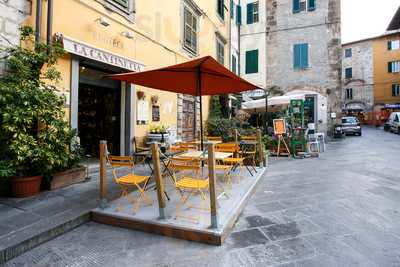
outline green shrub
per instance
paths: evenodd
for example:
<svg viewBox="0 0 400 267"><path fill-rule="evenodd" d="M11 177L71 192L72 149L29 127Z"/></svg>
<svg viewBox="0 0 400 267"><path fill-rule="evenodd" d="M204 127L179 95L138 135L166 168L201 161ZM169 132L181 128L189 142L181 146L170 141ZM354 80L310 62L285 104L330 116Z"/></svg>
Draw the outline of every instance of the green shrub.
<svg viewBox="0 0 400 267"><path fill-rule="evenodd" d="M63 49L56 43L50 46L42 43L33 45L33 32L31 28L27 27L21 29L21 41L22 45L9 48L1 52L5 53L6 72L4 76L0 78L0 176L6 177L13 176L29 176L45 174L70 168L81 160L81 150L76 139L76 131L70 129L69 125L65 118L64 108L65 98L56 93L57 89L54 85L60 78L60 74L54 66L57 60L63 53Z"/></svg>
<svg viewBox="0 0 400 267"><path fill-rule="evenodd" d="M222 118L212 117L208 119L207 124L207 131L208 135L213 136L221 136L224 142L234 140L234 129L237 129L239 124L238 120L234 118L228 119Z"/></svg>

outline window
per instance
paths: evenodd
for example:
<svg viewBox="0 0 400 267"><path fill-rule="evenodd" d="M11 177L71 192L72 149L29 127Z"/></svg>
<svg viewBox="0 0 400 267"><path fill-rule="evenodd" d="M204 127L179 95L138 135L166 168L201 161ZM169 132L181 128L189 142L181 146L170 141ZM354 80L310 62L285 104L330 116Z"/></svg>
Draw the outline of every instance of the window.
<svg viewBox="0 0 400 267"><path fill-rule="evenodd" d="M351 48L347 48L346 50L345 48L345 57L347 58L352 57L352 49Z"/></svg>
<svg viewBox="0 0 400 267"><path fill-rule="evenodd" d="M353 98L353 90L352 88L348 88L347 90L346 88L345 99L348 100L352 100Z"/></svg>
<svg viewBox="0 0 400 267"><path fill-rule="evenodd" d="M293 13L297 13L309 11L314 11L316 8L316 0L292 0L293 2Z"/></svg>
<svg viewBox="0 0 400 267"><path fill-rule="evenodd" d="M345 78L348 79L352 78L353 77L352 72L352 68L346 68L345 71Z"/></svg>
<svg viewBox="0 0 400 267"><path fill-rule="evenodd" d="M224 20L224 0L217 0L217 12L221 19Z"/></svg>
<svg viewBox="0 0 400 267"><path fill-rule="evenodd" d="M233 55L232 54L232 58L231 62L232 66L231 68L233 73L237 74L237 60L235 56Z"/></svg>
<svg viewBox="0 0 400 267"><path fill-rule="evenodd" d="M234 12L235 8L234 1L232 0L230 0L230 15L233 20L234 18Z"/></svg>
<svg viewBox="0 0 400 267"><path fill-rule="evenodd" d="M119 14L125 17L129 20L133 21L134 17L135 9L135 0L96 0L99 2L103 4L106 9L110 10Z"/></svg>
<svg viewBox="0 0 400 267"><path fill-rule="evenodd" d="M309 62L308 55L308 44L306 43L302 43L304 44L295 44L293 50L293 65L294 69L299 69L297 70L304 69L305 69L309 67L309 65L308 60Z"/></svg>
<svg viewBox="0 0 400 267"><path fill-rule="evenodd" d="M194 54L197 54L197 23L198 19L195 15L189 8L185 6L184 9L184 41L183 45L185 49Z"/></svg>
<svg viewBox="0 0 400 267"><path fill-rule="evenodd" d="M239 5L237 6L236 7L236 23L237 25L241 25L242 24L242 20L241 16L242 18L241 6Z"/></svg>
<svg viewBox="0 0 400 267"><path fill-rule="evenodd" d="M400 40L392 40L388 41L388 50L396 50L400 49Z"/></svg>
<svg viewBox="0 0 400 267"><path fill-rule="evenodd" d="M257 23L259 20L259 1L247 4L247 24Z"/></svg>
<svg viewBox="0 0 400 267"><path fill-rule="evenodd" d="M258 50L253 50L249 51L246 51L246 61L245 72L246 74L257 73L258 71Z"/></svg>
<svg viewBox="0 0 400 267"><path fill-rule="evenodd" d="M400 72L400 61L392 61L394 62L389 62L388 65L388 72L391 73L396 73Z"/></svg>
<svg viewBox="0 0 400 267"><path fill-rule="evenodd" d="M225 46L224 42L217 37L216 45L217 51L216 50L217 54L217 60L220 64L224 65L224 53L225 55L224 46Z"/></svg>
<svg viewBox="0 0 400 267"><path fill-rule="evenodd" d="M392 84L392 96L400 96L400 84Z"/></svg>

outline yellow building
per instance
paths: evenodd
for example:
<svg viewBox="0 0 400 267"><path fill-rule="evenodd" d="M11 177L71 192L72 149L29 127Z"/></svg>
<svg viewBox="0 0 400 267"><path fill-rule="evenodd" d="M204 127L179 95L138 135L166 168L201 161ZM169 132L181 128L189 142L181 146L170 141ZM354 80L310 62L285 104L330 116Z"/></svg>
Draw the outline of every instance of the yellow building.
<svg viewBox="0 0 400 267"><path fill-rule="evenodd" d="M373 39L374 63L374 93L375 109L388 108L395 108L400 109L400 32L388 34Z"/></svg>
<svg viewBox="0 0 400 267"><path fill-rule="evenodd" d="M35 27L40 26L40 39L44 41L48 27L52 37L61 40L67 53L58 63L58 68L62 74L62 80L58 86L67 98L68 118L72 127L78 129L81 143L88 154L98 155L98 144L101 139L107 140L113 153L125 154L131 152L133 136L143 140L152 125L167 125L178 139L191 139L199 129L199 102L195 98L117 82L103 78L106 74L145 70L180 63L195 57L210 55L223 62L225 66L229 65L228 47L229 43L229 0L148 0L144 1L126 0L35 0L32 4L33 11L26 24ZM204 96L203 103L204 120L207 118L209 100ZM48 23L47 4L52 3L52 15ZM36 21L37 6L42 6L38 25ZM138 95L144 95L144 101L138 99Z"/></svg>
<svg viewBox="0 0 400 267"><path fill-rule="evenodd" d="M373 38L374 67L374 87L375 109L377 111L384 109L389 111L392 110L400 110L400 7L399 7L387 28L387 32L383 35L375 38Z"/></svg>

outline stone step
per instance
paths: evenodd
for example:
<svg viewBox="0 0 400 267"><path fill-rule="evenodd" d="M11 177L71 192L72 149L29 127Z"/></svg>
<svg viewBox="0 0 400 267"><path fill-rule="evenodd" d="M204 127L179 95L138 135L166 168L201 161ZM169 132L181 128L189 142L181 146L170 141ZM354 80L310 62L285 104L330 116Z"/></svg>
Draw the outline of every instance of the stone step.
<svg viewBox="0 0 400 267"><path fill-rule="evenodd" d="M57 214L48 218L43 219L34 224L29 225L26 227L13 232L0 238L0 265L13 258L41 244L67 232L90 220L90 211L93 207L93 205L82 205L75 209L68 210L65 212Z"/></svg>

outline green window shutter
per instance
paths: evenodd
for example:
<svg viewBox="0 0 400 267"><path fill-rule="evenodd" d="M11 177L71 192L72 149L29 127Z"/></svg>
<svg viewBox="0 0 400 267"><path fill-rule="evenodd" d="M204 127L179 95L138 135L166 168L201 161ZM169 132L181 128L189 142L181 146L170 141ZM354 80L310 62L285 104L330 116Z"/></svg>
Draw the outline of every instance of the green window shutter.
<svg viewBox="0 0 400 267"><path fill-rule="evenodd" d="M217 11L219 15L220 15L223 20L224 18L224 0L218 0L218 4Z"/></svg>
<svg viewBox="0 0 400 267"><path fill-rule="evenodd" d="M301 44L301 68L303 69L308 68L309 64L308 59L308 44Z"/></svg>
<svg viewBox="0 0 400 267"><path fill-rule="evenodd" d="M294 69L301 69L301 45L297 44L295 44L293 50L293 65Z"/></svg>
<svg viewBox="0 0 400 267"><path fill-rule="evenodd" d="M392 96L396 96L396 84L392 84Z"/></svg>
<svg viewBox="0 0 400 267"><path fill-rule="evenodd" d="M308 0L308 11L314 11L316 8L316 0Z"/></svg>
<svg viewBox="0 0 400 267"><path fill-rule="evenodd" d="M242 6L238 5L236 7L236 23L237 25L241 25L242 21L241 7Z"/></svg>
<svg viewBox="0 0 400 267"><path fill-rule="evenodd" d="M253 50L249 51L246 51L246 63L245 70L246 74L257 73L258 71L258 50Z"/></svg>
<svg viewBox="0 0 400 267"><path fill-rule="evenodd" d="M388 64L388 72L391 73L392 73L392 64L390 61Z"/></svg>
<svg viewBox="0 0 400 267"><path fill-rule="evenodd" d="M390 41L388 41L388 50L392 50L392 42Z"/></svg>
<svg viewBox="0 0 400 267"><path fill-rule="evenodd" d="M253 3L249 3L248 5L247 3L247 24L252 24L253 22Z"/></svg>
<svg viewBox="0 0 400 267"><path fill-rule="evenodd" d="M300 11L300 0L293 0L293 13L299 13Z"/></svg>
<svg viewBox="0 0 400 267"><path fill-rule="evenodd" d="M234 7L234 1L232 0L230 2L230 14L231 18L234 18L234 9L235 5Z"/></svg>
<svg viewBox="0 0 400 267"><path fill-rule="evenodd" d="M237 66L236 58L233 54L232 57L232 72L236 74L237 73L236 70L236 64Z"/></svg>

